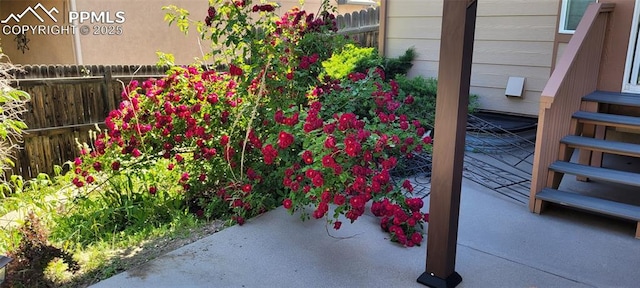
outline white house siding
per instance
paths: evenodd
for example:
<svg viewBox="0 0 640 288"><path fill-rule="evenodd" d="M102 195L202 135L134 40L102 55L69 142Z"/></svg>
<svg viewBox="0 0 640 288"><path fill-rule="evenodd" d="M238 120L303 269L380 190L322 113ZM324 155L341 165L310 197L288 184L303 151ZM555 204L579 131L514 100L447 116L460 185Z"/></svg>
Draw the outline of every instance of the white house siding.
<svg viewBox="0 0 640 288"><path fill-rule="evenodd" d="M478 94L481 108L485 110L533 116L537 116L540 95L550 74L559 0L478 0L478 5L471 85L471 93ZM410 76L421 75L429 77L437 77L443 0L387 0L387 16L386 56L393 57L400 55L408 48L414 46L419 55L410 72ZM525 77L525 91L522 98L509 98L504 95L509 76Z"/></svg>

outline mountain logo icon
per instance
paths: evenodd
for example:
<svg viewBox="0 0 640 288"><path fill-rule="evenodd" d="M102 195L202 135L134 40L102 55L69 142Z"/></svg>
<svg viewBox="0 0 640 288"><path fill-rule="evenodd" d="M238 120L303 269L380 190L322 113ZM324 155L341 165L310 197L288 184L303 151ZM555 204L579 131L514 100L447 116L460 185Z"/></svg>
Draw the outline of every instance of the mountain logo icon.
<svg viewBox="0 0 640 288"><path fill-rule="evenodd" d="M54 17L53 13L58 14L59 12L57 8L46 9L41 3L39 3L33 7L27 7L22 13L16 14L12 13L5 19L0 22L0 23L5 24L12 20L18 23L26 14L30 13L36 17L41 23L45 22L44 18L40 15L39 11L43 13L52 20L57 23L59 21Z"/></svg>

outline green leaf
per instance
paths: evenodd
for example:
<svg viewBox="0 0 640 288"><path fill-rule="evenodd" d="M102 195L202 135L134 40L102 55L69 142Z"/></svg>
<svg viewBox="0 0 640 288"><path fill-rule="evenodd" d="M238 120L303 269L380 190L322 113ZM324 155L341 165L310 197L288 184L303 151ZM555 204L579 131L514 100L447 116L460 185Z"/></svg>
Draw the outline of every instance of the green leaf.
<svg viewBox="0 0 640 288"><path fill-rule="evenodd" d="M157 67L170 66L175 66L175 57L173 54L169 53L164 53L160 51L156 51L156 54L158 58L158 62L157 60L156 65Z"/></svg>
<svg viewBox="0 0 640 288"><path fill-rule="evenodd" d="M11 167L15 167L15 162L11 160L13 159L10 158L6 158L2 160Z"/></svg>

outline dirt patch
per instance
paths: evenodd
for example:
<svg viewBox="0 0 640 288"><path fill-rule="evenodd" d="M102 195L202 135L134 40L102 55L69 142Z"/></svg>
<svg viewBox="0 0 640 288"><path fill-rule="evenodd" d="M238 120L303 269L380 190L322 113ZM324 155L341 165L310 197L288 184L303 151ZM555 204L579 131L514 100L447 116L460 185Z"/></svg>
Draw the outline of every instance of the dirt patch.
<svg viewBox="0 0 640 288"><path fill-rule="evenodd" d="M115 256L112 264L109 268L109 275L114 275L126 271L128 271L137 277L145 278L147 273L153 270L153 265L149 262L165 254L191 243L218 232L224 228L224 221L214 221L202 227L192 229L184 233L185 236L160 238L148 241L139 246L130 248L120 252ZM103 272L97 272L95 276L90 279L84 279L72 286L76 287L87 287L109 277Z"/></svg>
<svg viewBox="0 0 640 288"><path fill-rule="evenodd" d="M190 230L185 237L175 238L166 238L156 239L145 243L133 253L128 255L124 254L123 255L129 265L126 266L131 267L136 267L160 256L186 245L197 241L203 238L219 231L224 227L224 223L221 221L215 221L199 228Z"/></svg>

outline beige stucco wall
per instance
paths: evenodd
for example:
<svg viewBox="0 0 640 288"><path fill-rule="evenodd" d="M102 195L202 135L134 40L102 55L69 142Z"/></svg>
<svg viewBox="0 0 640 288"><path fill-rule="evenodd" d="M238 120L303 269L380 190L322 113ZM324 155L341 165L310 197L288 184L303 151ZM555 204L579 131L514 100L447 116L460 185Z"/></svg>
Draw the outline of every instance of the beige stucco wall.
<svg viewBox="0 0 640 288"><path fill-rule="evenodd" d="M186 64L193 63L196 57L202 57L202 53L208 51L208 42L199 42L199 35L194 28L186 36L174 25L169 26L164 20L165 12L161 7L174 4L189 11L192 19L203 20L207 12L208 4L207 0L82 0L0 0L0 18L4 19L11 13L21 13L27 7L42 3L48 8L55 7L60 10L59 18L67 24L71 21L67 19L68 11L91 11L95 12L108 11L112 20L115 20L115 12L124 11L125 23L103 24L80 23L80 27L85 24L89 30L89 35L82 35L50 36L29 36L31 49L24 53L16 51L12 36L0 36L5 52L15 64L37 64L130 65L155 64L157 60L156 51L174 54L177 64ZM276 12L283 13L295 6L300 6L300 0L279 0L280 6ZM321 0L307 0L302 8L311 13L317 13ZM337 5L338 13L346 13L368 8L360 5ZM121 35L92 35L96 28L109 32L122 31ZM38 21L33 17L25 17L24 21ZM76 7L71 9L74 2Z"/></svg>
<svg viewBox="0 0 640 288"><path fill-rule="evenodd" d="M26 13L19 23L11 20L5 24L0 24L2 31L0 35L0 44L4 52L10 59L14 63L34 63L43 64L74 63L74 55L73 44L71 35L39 35L28 33L26 34L29 41L27 45L29 49L23 52L17 49L16 36L10 32L12 26L21 25L53 25L57 23L40 12L41 16L45 22L40 22L32 13ZM63 0L2 0L0 3L0 20L4 20L11 14L20 14L28 7L34 7L41 2L48 10L55 6L59 10L59 14L54 16L60 23L64 20L58 15L65 15L68 11L68 6L67 1ZM9 32L9 36L4 34L5 30Z"/></svg>
<svg viewBox="0 0 640 288"><path fill-rule="evenodd" d="M478 7L471 82L471 93L478 94L481 109L517 114L537 116L540 95L550 74L559 0L478 0ZM388 11L386 45L386 55L392 57L402 54L406 49L413 46L418 53L418 58L409 74L437 77L443 0L402 0L400 1L388 1ZM526 77L524 97L520 98L509 98L505 96L505 89L509 76Z"/></svg>
<svg viewBox="0 0 640 288"><path fill-rule="evenodd" d="M198 40L198 33L193 28L186 37L175 24L170 26L164 20L165 11L161 10L163 6L174 4L189 11L193 19L198 20L204 19L208 5L207 1L199 0L184 0L178 1L170 0L137 1L125 0L77 0L77 11L125 11L125 23L114 25L122 27L123 35L81 35L80 40L84 64L120 64L124 65L137 64L154 64L157 60L156 51L175 54L176 63L183 64L193 63L194 57L201 56ZM87 24L92 29L97 25Z"/></svg>

